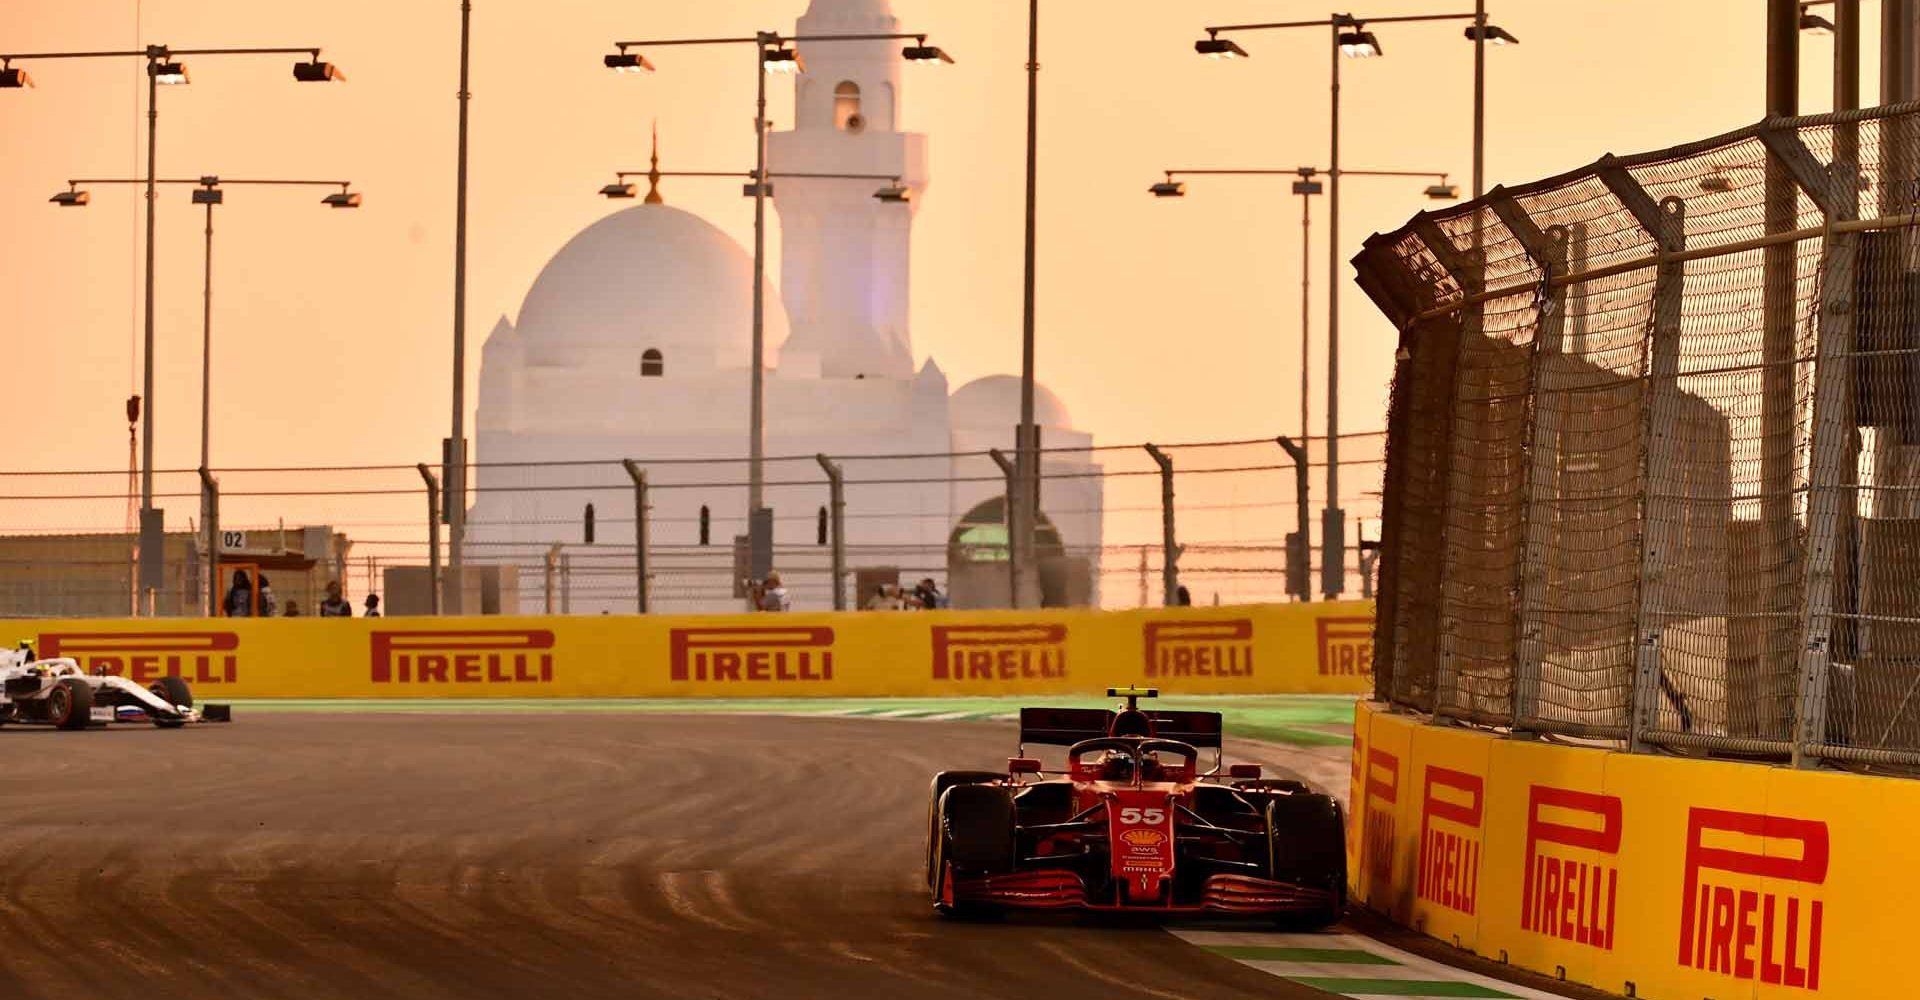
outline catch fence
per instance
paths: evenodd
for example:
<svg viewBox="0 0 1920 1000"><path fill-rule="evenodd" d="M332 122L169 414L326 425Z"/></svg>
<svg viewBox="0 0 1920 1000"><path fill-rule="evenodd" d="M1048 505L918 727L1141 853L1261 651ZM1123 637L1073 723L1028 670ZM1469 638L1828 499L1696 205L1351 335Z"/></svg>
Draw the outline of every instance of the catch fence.
<svg viewBox="0 0 1920 1000"><path fill-rule="evenodd" d="M1920 761L1920 420L1920 104L1770 121L1676 148L1617 158L1418 217L1397 232L1372 238L1355 260L1361 285L1401 330L1389 419L1376 651L1377 695L1388 702L1464 723L1720 754L1910 766Z"/></svg>

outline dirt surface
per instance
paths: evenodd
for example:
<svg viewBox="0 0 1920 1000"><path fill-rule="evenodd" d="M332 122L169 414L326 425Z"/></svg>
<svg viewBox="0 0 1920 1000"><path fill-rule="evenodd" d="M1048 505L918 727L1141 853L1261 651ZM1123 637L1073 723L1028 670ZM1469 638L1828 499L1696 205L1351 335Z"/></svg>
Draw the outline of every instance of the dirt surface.
<svg viewBox="0 0 1920 1000"><path fill-rule="evenodd" d="M1014 997L1047 999L1325 997L1191 947L1154 927L1023 919L997 924L948 924L930 913L922 881L927 780L939 768L1002 767L1013 737L1011 725L781 718L695 718L607 714L482 716L285 714L171 733L136 727L79 734L9 727L1 731L0 853L0 998L41 998L600 998Z"/></svg>

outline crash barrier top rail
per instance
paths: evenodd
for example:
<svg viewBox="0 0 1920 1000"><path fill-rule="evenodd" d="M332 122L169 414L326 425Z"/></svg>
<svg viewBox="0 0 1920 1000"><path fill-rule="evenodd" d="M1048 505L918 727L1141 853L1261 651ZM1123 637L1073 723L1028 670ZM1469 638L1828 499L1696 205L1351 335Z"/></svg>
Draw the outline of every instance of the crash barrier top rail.
<svg viewBox="0 0 1920 1000"><path fill-rule="evenodd" d="M1920 406L1920 103L1766 121L1684 146L1615 158L1418 217L1396 232L1372 237L1355 260L1360 285L1401 330L1391 399L1382 518L1377 693L1385 701L1463 723L1619 741L1634 751L1656 746L1865 765L1920 765L1920 564Z"/></svg>

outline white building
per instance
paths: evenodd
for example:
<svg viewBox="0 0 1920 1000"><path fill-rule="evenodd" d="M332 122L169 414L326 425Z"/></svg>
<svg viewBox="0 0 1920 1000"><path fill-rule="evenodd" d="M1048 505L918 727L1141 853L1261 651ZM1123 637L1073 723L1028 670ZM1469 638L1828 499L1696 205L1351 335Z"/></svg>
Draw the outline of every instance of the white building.
<svg viewBox="0 0 1920 1000"><path fill-rule="evenodd" d="M693 464L686 459L743 457L748 439L752 264L750 253L707 221L659 201L657 182L646 202L614 213L577 234L548 263L525 297L516 323L502 317L484 345L475 450L477 499L469 512L468 563L521 562L521 608L538 611L544 596L536 567L552 542L567 542L571 611L632 610L633 501L629 478L617 465L503 466L632 458L649 473L655 608L667 612L737 610L733 538L746 533L746 488L746 473L746 464ZM915 372L909 318L911 226L920 199L928 190L925 135L900 132L901 42L801 44L808 72L797 77L794 128L769 136L769 165L782 236L780 291L766 286L766 455L803 457L766 463L766 504L776 511L776 563L800 608L829 606L827 552L816 544L816 517L828 494L816 453L844 458L849 569L896 567L907 584L929 575L951 588L956 606L993 606L1006 602L1004 487L998 467L982 455L879 461L843 457L1012 450L1018 416L1018 377L992 375L952 390L932 359ZM1046 480L1042 508L1067 556L1048 561L1043 576L1050 603L1096 603L1102 491L1097 475ZM812 0L796 35L898 32L886 0ZM1072 428L1066 407L1043 387L1035 410L1045 448L1088 446L1092 436ZM879 202L873 180L781 179L783 172L894 175L914 191L909 203ZM1090 453L1048 453L1042 469L1048 475L1098 472ZM599 550L581 549L583 509L595 504ZM701 508L711 511L710 546L698 545Z"/></svg>

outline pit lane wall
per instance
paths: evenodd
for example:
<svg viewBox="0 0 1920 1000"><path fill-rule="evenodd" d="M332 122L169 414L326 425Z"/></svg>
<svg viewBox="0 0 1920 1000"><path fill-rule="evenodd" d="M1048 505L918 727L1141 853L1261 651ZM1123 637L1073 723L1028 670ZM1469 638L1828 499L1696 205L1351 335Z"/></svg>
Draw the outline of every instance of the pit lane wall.
<svg viewBox="0 0 1920 1000"><path fill-rule="evenodd" d="M1805 771L1763 765L1648 756L1555 745L1433 725L1363 702L1357 707L1349 848L1354 900L1400 923L1472 952L1620 995L1661 1000L1812 997L1905 999L1915 995L1907 969L1912 933L1907 911L1913 871L1920 867L1920 781Z"/></svg>
<svg viewBox="0 0 1920 1000"><path fill-rule="evenodd" d="M40 656L73 656L87 669L123 674L144 683L164 674L183 676L202 700L225 698L854 697L1096 693L1108 685L1136 684L1184 694L1363 693L1371 691L1372 602L1331 602L1143 611L899 612L681 617L627 616L333 619L71 620L13 622L16 638L35 638Z"/></svg>

